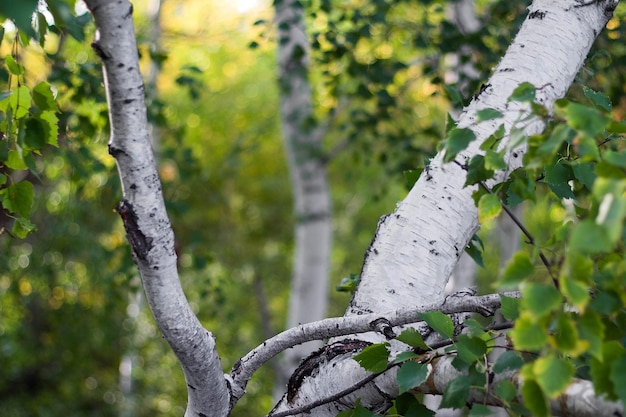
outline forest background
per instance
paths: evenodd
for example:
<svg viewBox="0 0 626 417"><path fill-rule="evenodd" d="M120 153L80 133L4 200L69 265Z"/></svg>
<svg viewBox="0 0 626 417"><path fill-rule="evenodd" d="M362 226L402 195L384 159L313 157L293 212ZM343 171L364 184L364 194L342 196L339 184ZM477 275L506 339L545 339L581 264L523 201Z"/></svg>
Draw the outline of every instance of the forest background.
<svg viewBox="0 0 626 417"><path fill-rule="evenodd" d="M6 61L0 75L7 91L21 81L32 87L47 80L59 100L59 141L41 145L41 155L25 161L23 175L34 184L33 204L21 229L12 229L13 219L5 215L0 243L6 266L0 270L0 404L8 416L182 415L187 394L178 363L158 331L141 296L140 283L115 207L120 191L113 160L106 152L108 122L100 65L89 44L94 31L90 16L68 2L53 2L56 31L37 42L20 40L9 23L5 23L0 52ZM150 68L159 74L147 87L150 117L160 140L155 143L164 192L176 236L183 287L202 323L215 333L223 362L227 367L269 336L284 328L293 254L293 213L289 179L279 131L276 36L271 5L238 2L166 0L162 5L159 34L155 38L154 2L135 2L135 16L146 79L150 79ZM316 118L330 121L324 147L333 156L328 165L332 194L334 232L331 276L333 289L352 273L357 275L380 216L393 210L445 133L446 114L468 102L509 44L524 15L525 2L476 1L476 14L482 27L475 34L461 34L443 1L405 1L341 2L330 9L326 1L305 3L313 53L310 78L314 88ZM622 8L618 9L570 93L584 100L584 84L609 96L616 118L623 114L625 47L609 40L623 37ZM257 415L271 409L273 372L269 365L255 375L233 415ZM526 206L526 224L544 241L541 231L563 221L568 213L542 199ZM485 237L484 268L479 269L479 281L487 290L498 275L498 246ZM332 290L328 316L342 315L349 301L349 293ZM459 80L449 57L454 56L473 67L472 77ZM17 75L5 57L12 56L26 71ZM493 225L486 224L480 233L490 235Z"/></svg>

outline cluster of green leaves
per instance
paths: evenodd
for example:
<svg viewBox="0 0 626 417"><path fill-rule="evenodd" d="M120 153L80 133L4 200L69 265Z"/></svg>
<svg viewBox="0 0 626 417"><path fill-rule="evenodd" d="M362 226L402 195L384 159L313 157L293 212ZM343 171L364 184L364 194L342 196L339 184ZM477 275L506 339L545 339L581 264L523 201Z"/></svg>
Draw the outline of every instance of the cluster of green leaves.
<svg viewBox="0 0 626 417"><path fill-rule="evenodd" d="M549 126L544 133L527 138L514 127L510 133L510 143L507 147L497 146L504 133L502 126L481 146L482 154L473 157L466 166L468 174L467 185L483 184L475 194L481 223L499 216L504 204L513 205L525 200L533 202L541 197L548 200L564 214L564 221L554 227L547 238L540 242L529 239L534 245L531 251L518 252L508 263L499 282L499 288L522 288L522 302L509 311L507 318L515 321L515 326L510 335L515 349L536 354L519 370L524 382L522 390L525 405L535 416L550 416L548 401L562 394L575 376L592 380L597 393L626 404L626 395L621 388L625 381L626 352L624 348L626 313L624 306L626 292L623 272L626 268L624 223L626 218L626 152L624 144L625 122L614 122L610 114L612 107L609 97L585 87L581 88L585 102L577 102L565 99L557 102L554 116L548 120L546 110L534 102L534 86L524 83L514 91L511 100L527 103L533 117L542 117ZM524 166L513 173L508 181L489 190L484 184L496 171L504 168L504 153L527 141L528 151L524 157ZM471 129L451 128L445 144L447 161L452 161L475 137ZM501 118L501 114L493 109L479 111L478 121ZM543 257L543 267L536 266L543 252L551 253L551 261Z"/></svg>
<svg viewBox="0 0 626 417"><path fill-rule="evenodd" d="M22 171L28 171L36 176L35 158L48 145L57 146L58 127L57 104L49 83L45 81L40 82L31 88L24 82L25 68L17 59L17 53L3 57L8 73L8 88L0 96L0 202L6 216L14 219L11 231L12 236L23 238L36 228L29 219L33 202L33 185L30 178ZM19 40L17 35L12 50L17 50Z"/></svg>
<svg viewBox="0 0 626 417"><path fill-rule="evenodd" d="M515 401L517 394L517 388L511 380L497 375L502 374L510 375L512 371L519 370L524 363L521 355L514 351L506 351L492 364L488 362L487 356L494 347L496 332L486 330L482 324L472 319L465 322L466 331L462 334L457 334L454 324L450 317L437 311L420 314L423 320L442 337L443 341L437 342L437 346L427 346L418 330L411 328L403 331L396 339L410 346L411 350L401 353L393 361L389 361L388 343L370 345L354 358L362 367L371 372L380 373L397 366L397 381L400 395L394 402L393 406L385 415L401 415L415 417L432 417L435 413L422 404L422 385L427 381L432 369L444 355L454 354L452 364L461 374L448 385L443 394L441 408L463 408L467 405L471 395L475 398L487 398L496 399L506 407L519 414L528 414L527 410ZM353 409L340 413L341 417L356 416L378 416L359 405ZM472 405L469 416L484 416L490 414L490 410L483 404L477 403ZM513 300L503 296L503 304L510 305ZM445 347L441 352L436 349Z"/></svg>

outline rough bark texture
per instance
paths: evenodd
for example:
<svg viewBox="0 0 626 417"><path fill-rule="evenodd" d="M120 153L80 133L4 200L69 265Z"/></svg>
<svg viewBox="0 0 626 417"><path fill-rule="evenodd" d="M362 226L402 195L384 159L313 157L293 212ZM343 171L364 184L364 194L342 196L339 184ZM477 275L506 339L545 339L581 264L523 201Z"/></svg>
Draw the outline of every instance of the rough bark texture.
<svg viewBox="0 0 626 417"><path fill-rule="evenodd" d="M203 328L191 310L181 288L176 267L173 232L165 210L159 179L150 143L144 97L144 85L139 68L131 5L127 0L86 0L87 5L96 21L97 33L92 46L102 60L105 85L109 107L111 134L108 151L116 160L122 184L124 197L117 210L122 218L133 253L141 274L147 300L159 327L181 363L188 386L188 405L186 416L222 416L227 414L229 405L229 395L212 334Z"/></svg>
<svg viewBox="0 0 626 417"><path fill-rule="evenodd" d="M394 213L381 219L376 235L366 255L359 285L346 315L351 316L385 311L390 306L402 308L442 299L447 280L463 249L478 228L477 210L471 197L473 189L464 187L467 172L456 163L444 163L441 152L432 161L413 188ZM551 109L556 99L563 97L581 66L595 38L611 17L618 1L584 2L573 0L536 0L530 8L530 12L514 41L481 92L464 111L458 122L459 127L472 129L477 138L456 160L462 165L479 152L480 144L503 123L507 133L514 127L529 135L541 132L544 126L540 119L529 116L527 105L508 101L509 96L520 83L528 82L536 86L536 101ZM322 396L331 384L337 391L353 384L355 379L363 378L363 372L348 354L331 360L319 369L319 373L304 380L300 388L302 395L283 400L277 407L278 411L296 408ZM384 405L394 394L393 385L384 390L379 384L377 389L362 391L361 402L377 407ZM508 171L497 173L495 182L505 181L509 172L521 165L524 148L509 145L507 155ZM504 119L477 123L476 111L485 108L497 109L504 115ZM335 401L327 407L316 409L316 416L334 415L337 409L347 406L351 401ZM372 333L352 338L379 343L385 337ZM504 137L503 146L508 146L508 137Z"/></svg>
<svg viewBox="0 0 626 417"><path fill-rule="evenodd" d="M284 144L288 160L295 207L295 250L289 306L287 327L291 328L300 324L320 320L325 317L327 308L329 268L332 230L330 190L327 180L326 167L322 157L322 139L325 129L313 122L311 88L308 80L309 42L305 30L303 6L296 0L275 1L276 23L279 29L278 58L279 70L281 123ZM311 344L298 346L285 352L284 362L286 373L279 378L278 384L284 388L286 380L301 359L320 346L319 341Z"/></svg>

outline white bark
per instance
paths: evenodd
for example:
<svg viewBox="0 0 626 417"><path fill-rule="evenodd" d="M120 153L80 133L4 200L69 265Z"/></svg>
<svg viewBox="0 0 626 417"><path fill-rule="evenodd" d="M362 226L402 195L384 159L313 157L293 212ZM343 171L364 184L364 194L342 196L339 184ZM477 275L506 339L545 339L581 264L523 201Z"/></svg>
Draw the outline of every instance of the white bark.
<svg viewBox="0 0 626 417"><path fill-rule="evenodd" d="M139 67L132 15L132 5L126 0L86 0L87 5L96 22L97 34L92 46L102 60L111 127L109 151L116 159L125 199L118 206L136 262L139 268L148 302L159 327L181 363L188 387L188 407L185 416L225 416L229 408L229 395L212 334L205 330L192 312L183 293L178 277L173 232L165 210L160 183L150 143L144 97L144 86Z"/></svg>
<svg viewBox="0 0 626 417"><path fill-rule="evenodd" d="M308 79L309 43L305 28L303 7L297 0L284 0L275 3L276 11L275 19L279 29L278 57L279 69L281 124L284 144L288 160L294 200L295 228L295 250L287 325L288 329L303 323L320 320L325 317L327 308L329 267L332 229L330 192L326 174L326 167L322 157L322 139L325 129L312 125L312 94ZM321 346L321 342L314 342L287 350L284 357L285 372L277 383L282 389L288 377L302 358Z"/></svg>
<svg viewBox="0 0 626 417"><path fill-rule="evenodd" d="M478 228L477 210L471 197L473 188L465 188L466 172L456 163L444 163L441 152L432 161L413 188L394 213L381 219L376 235L368 251L361 274L361 281L346 315L351 316L385 311L390 306L404 308L442 299L446 282L463 249ZM605 25L617 4L617 0L587 3L577 0L536 0L530 8L530 13L503 59L495 69L483 92L465 109L458 123L459 127L472 129L477 138L457 159L462 165L478 152L480 144L503 123L507 132L513 127L523 130L526 135L538 134L544 127L542 120L528 115L527 106L507 100L519 83L528 82L537 87L536 100L551 110L556 99L563 97L581 66L595 38ZM277 410L285 410L303 405L320 396L316 395L330 385L338 391L353 383L354 373L360 372L355 361L348 361L355 371L325 372L333 367L350 365L338 364L342 361L336 358L323 366L315 377L305 378L298 390L308 393L306 399L294 394L280 403ZM504 181L510 171L520 166L524 149L518 147L508 150L506 157L509 167L508 171L497 173L495 181ZM497 109L504 115L504 119L477 123L476 111L486 108ZM380 404L386 400L386 394L380 393L361 401L368 404ZM366 340L383 341L383 337L372 332ZM320 411L316 416L332 415ZM506 136L503 146L508 146ZM363 340L364 335L354 337Z"/></svg>

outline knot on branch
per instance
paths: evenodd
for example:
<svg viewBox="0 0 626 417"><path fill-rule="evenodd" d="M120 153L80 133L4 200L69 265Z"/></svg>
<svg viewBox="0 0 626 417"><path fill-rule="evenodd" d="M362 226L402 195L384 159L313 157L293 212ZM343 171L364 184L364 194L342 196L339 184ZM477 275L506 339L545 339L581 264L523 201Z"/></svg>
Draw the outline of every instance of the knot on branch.
<svg viewBox="0 0 626 417"><path fill-rule="evenodd" d="M393 330L393 327L390 322L386 319L381 317L369 323L371 329L384 335L388 340L396 337L397 336Z"/></svg>

